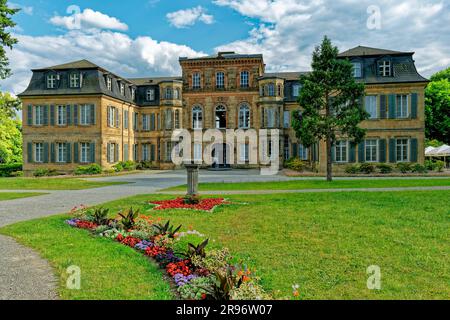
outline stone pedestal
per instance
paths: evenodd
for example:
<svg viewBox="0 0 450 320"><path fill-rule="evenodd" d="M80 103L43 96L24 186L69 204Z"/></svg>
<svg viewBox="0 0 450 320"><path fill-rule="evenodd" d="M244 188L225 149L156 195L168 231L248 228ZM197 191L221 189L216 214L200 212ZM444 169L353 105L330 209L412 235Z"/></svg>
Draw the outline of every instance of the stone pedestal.
<svg viewBox="0 0 450 320"><path fill-rule="evenodd" d="M198 194L198 181L199 165L195 164L185 164L185 166L187 170L187 196L193 196Z"/></svg>

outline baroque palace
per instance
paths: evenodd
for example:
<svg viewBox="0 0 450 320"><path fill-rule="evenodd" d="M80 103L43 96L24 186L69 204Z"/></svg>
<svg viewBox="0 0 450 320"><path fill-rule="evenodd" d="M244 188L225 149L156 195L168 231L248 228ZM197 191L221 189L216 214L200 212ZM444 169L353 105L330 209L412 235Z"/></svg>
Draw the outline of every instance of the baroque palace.
<svg viewBox="0 0 450 320"><path fill-rule="evenodd" d="M290 127L291 111L300 108L297 101L301 88L299 80L301 72L266 73L262 54L237 54L233 52L220 52L216 55L197 58L178 58L183 73L180 77L124 78L86 60L33 70L33 76L27 89L19 95L23 103L24 172L28 175L39 168L55 169L62 172L71 172L81 164L98 163L104 168L109 168L120 160L150 161L157 167L165 169L174 167L171 158L173 130L183 128L191 130L224 129L280 129L279 151L280 161L296 156L312 164L321 172L326 170L325 142L319 142L310 149L304 147ZM424 162L424 89L429 81L417 73L412 52L400 52L359 46L339 54L341 59L350 59L354 67L354 77L367 85L363 105L371 117L360 125L368 130L365 141L356 146L346 140L339 140L333 147L333 164L338 170L353 162ZM241 161L248 161L248 144L233 153ZM203 145L193 144L193 159L201 158ZM228 147L226 143L220 154L225 158Z"/></svg>

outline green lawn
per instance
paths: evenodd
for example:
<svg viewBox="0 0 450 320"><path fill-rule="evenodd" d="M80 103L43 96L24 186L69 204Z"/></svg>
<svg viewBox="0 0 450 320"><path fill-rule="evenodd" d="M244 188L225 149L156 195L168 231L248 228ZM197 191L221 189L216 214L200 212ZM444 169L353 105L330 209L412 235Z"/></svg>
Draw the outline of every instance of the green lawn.
<svg viewBox="0 0 450 320"><path fill-rule="evenodd" d="M22 193L4 192L0 192L0 201L17 199L31 197L42 195L45 193Z"/></svg>
<svg viewBox="0 0 450 320"><path fill-rule="evenodd" d="M328 182L324 180L297 180L269 182L253 182L231 183L199 183L199 191L236 190L286 190L309 189L325 189L348 188L374 188L397 187L441 186L450 186L450 178L443 179L375 179L353 180L335 180L331 182ZM186 191L186 184L166 189L165 191Z"/></svg>
<svg viewBox="0 0 450 320"><path fill-rule="evenodd" d="M450 294L450 272L448 266L450 250L450 191L409 191L409 192L290 194L256 195L237 195L227 197L236 204L219 207L214 213L202 213L185 210L157 211L146 211L151 215L189 226L211 237L211 246L225 246L256 268L265 289L274 294L277 298L290 297L292 284L299 284L302 299L446 299ZM62 217L53 217L31 222L22 223L7 227L1 231L38 250L62 273L69 264L80 264L84 273L85 288L78 292L62 290L63 298L107 298L113 295L108 290L123 298L170 298L167 289L161 281L161 274L155 271L154 267L131 249L104 239L92 238L86 231L74 229L64 225ZM105 205L115 211L131 206L147 210L146 201L172 198L167 195L145 195L111 202ZM382 291L368 290L366 268L371 265L380 265L382 277Z"/></svg>
<svg viewBox="0 0 450 320"><path fill-rule="evenodd" d="M0 189L15 190L77 190L94 188L127 183L125 182L110 182L92 181L83 179L73 178L21 178L0 178Z"/></svg>

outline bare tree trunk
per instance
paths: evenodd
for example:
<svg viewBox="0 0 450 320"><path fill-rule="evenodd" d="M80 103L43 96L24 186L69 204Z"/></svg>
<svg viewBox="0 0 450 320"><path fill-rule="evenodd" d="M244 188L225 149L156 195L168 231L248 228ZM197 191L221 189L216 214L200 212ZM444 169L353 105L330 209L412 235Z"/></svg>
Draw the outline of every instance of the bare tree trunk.
<svg viewBox="0 0 450 320"><path fill-rule="evenodd" d="M331 138L327 137L326 141L327 163L327 181L332 181L332 143Z"/></svg>

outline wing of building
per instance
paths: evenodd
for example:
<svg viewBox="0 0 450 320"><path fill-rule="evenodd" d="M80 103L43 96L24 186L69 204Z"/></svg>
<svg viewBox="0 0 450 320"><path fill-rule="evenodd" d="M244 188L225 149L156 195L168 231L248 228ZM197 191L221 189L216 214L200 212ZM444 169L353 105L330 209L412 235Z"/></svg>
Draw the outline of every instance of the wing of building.
<svg viewBox="0 0 450 320"><path fill-rule="evenodd" d="M304 72L266 73L262 54L237 54L233 52L220 52L216 55L192 59L181 57L179 61L183 75L172 77L124 78L86 60L33 70L33 76L27 89L19 95L23 103L24 172L28 175L40 168L48 168L63 172L73 172L79 165L97 163L107 170L120 161L144 161L154 167L166 169L175 167L171 159L173 146L171 139L173 131L182 128L198 132L213 128L221 130L232 129L276 129L280 129L279 150L280 160L298 156L323 172L326 167L325 144L320 141L309 149L303 146L290 127L292 111L302 108L296 103L301 90L300 77ZM412 52L401 52L363 47L357 47L340 54L340 58L353 62L355 78L367 85L364 105L371 118L360 125L368 130L366 140L357 146L344 139L333 145L333 162L337 170L343 169L350 162L424 162L424 89L429 81L419 75L415 67ZM251 148L245 141L239 145L225 140L218 148L214 148L213 155L220 165L239 164L240 168L259 166L248 162ZM192 159L200 159L206 144L192 142ZM270 143L267 152L273 153Z"/></svg>

